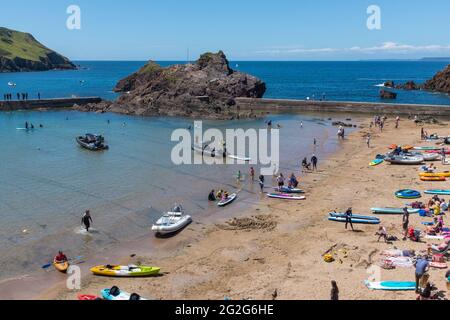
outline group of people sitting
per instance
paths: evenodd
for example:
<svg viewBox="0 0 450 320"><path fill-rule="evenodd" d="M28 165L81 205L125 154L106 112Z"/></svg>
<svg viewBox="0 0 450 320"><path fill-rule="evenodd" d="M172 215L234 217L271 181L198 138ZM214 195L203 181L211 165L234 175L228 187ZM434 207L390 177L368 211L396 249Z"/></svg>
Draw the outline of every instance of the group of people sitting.
<svg viewBox="0 0 450 320"><path fill-rule="evenodd" d="M218 200L218 199L223 201L229 198L229 193L228 191L220 190L216 193L215 190L212 190L209 195L208 198L209 201L213 202Z"/></svg>

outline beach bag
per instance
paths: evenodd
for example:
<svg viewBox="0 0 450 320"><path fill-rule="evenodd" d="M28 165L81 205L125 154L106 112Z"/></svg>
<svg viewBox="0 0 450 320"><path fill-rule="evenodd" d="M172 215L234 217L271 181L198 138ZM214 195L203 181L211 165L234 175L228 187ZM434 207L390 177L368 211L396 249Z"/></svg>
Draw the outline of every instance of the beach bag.
<svg viewBox="0 0 450 320"><path fill-rule="evenodd" d="M326 254L325 256L324 254L324 261L328 263L331 263L335 261L334 257L332 257L334 256L330 254Z"/></svg>

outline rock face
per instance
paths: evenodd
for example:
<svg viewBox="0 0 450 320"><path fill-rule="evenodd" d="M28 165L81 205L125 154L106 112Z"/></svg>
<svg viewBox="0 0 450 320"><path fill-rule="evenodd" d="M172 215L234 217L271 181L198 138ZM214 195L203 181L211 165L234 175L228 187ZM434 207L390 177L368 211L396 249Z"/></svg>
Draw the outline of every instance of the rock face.
<svg viewBox="0 0 450 320"><path fill-rule="evenodd" d="M65 57L49 49L40 43L30 34L16 31L5 28L0 28L0 72L44 71L56 69L62 70L76 69L76 66Z"/></svg>
<svg viewBox="0 0 450 320"><path fill-rule="evenodd" d="M421 86L417 84L413 81L407 81L409 82L395 86L396 89L407 90L420 90L421 88Z"/></svg>
<svg viewBox="0 0 450 320"><path fill-rule="evenodd" d="M450 94L450 65L449 65L442 71L441 71L435 75L432 79L426 82L423 87L426 90L441 92L445 93Z"/></svg>
<svg viewBox="0 0 450 320"><path fill-rule="evenodd" d="M392 92L385 90L381 90L380 93L380 97L383 99L396 99L397 97L397 93Z"/></svg>
<svg viewBox="0 0 450 320"><path fill-rule="evenodd" d="M266 84L254 76L232 70L223 52L215 53L204 53L195 64L177 65L164 68L152 61L148 63L137 72L120 81L116 86L114 90L123 94L117 100L109 105L89 105L87 111L102 111L141 115L161 115L225 119L248 117L253 115L240 113L234 99L238 97L245 97L260 98L265 94Z"/></svg>

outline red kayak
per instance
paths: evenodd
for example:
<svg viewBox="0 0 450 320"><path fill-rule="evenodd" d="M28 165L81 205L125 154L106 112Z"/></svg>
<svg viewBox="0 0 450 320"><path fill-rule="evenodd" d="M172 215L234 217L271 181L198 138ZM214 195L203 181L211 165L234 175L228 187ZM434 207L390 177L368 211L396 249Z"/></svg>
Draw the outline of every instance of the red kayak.
<svg viewBox="0 0 450 320"><path fill-rule="evenodd" d="M428 153L437 154L435 153L441 154L442 152L442 150L427 150L426 153ZM446 155L450 155L450 150L446 149L445 152Z"/></svg>
<svg viewBox="0 0 450 320"><path fill-rule="evenodd" d="M78 296L78 300L89 301L97 300L101 300L101 298L97 296L91 295L85 295L79 294Z"/></svg>

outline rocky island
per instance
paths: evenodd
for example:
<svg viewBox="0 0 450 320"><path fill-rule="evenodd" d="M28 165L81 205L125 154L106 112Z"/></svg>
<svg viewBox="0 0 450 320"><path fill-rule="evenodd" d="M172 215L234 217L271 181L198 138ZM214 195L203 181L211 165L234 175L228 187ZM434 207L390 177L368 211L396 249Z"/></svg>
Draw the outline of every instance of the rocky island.
<svg viewBox="0 0 450 320"><path fill-rule="evenodd" d="M15 72L36 71L59 70L69 70L76 69L76 66L65 57L46 47L39 42L30 34L0 27L0 72Z"/></svg>
<svg viewBox="0 0 450 320"><path fill-rule="evenodd" d="M241 112L236 104L235 98L241 97L256 98L262 98L266 90L266 86L264 82L254 76L233 70L229 67L229 63L223 51L216 53L204 53L194 64L175 65L164 68L155 62L150 61L137 72L119 81L114 90L122 95L114 102L103 101L102 103L73 107L81 111L106 112L113 112L126 114L152 116L158 115L171 116L196 117L215 119L226 119L247 118L253 116L251 111Z"/></svg>

